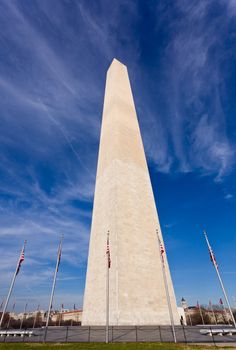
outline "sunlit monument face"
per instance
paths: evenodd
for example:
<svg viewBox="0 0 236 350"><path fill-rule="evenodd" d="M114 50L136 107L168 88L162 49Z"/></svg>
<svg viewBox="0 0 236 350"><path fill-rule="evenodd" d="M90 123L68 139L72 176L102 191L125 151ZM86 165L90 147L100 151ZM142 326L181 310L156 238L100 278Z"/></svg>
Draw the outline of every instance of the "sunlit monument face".
<svg viewBox="0 0 236 350"><path fill-rule="evenodd" d="M147 165L133 99L126 66L114 59L107 73L105 96L98 163L90 243L83 311L83 325L106 325L106 274L107 270L106 249L107 231L110 231L111 268L109 270L109 321L110 325L157 325L170 324L170 320L164 285L162 270L156 234L156 228L161 232ZM166 266L168 284L175 323L179 325L179 320L173 288L168 266Z"/></svg>

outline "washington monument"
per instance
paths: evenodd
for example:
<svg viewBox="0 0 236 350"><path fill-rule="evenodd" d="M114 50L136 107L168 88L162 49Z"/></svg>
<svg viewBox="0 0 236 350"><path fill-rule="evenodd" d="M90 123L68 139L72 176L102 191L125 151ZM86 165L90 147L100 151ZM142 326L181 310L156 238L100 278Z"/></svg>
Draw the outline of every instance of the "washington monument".
<svg viewBox="0 0 236 350"><path fill-rule="evenodd" d="M109 243L111 258L111 267L109 271L109 319L110 325L170 325L170 319L165 289L156 230L157 228L162 239L161 231L146 160L127 70L126 66L114 59L107 74L98 163L89 251L82 321L82 325L106 325L106 268L107 260L106 255L107 233L109 229L110 235ZM166 274L174 321L178 325L179 319L173 287L167 261L166 262Z"/></svg>

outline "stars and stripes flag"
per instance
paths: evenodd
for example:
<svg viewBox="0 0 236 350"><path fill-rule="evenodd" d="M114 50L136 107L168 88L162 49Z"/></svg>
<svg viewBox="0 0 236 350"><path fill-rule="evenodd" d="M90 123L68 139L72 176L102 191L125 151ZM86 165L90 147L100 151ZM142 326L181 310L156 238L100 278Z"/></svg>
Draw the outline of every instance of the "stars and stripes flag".
<svg viewBox="0 0 236 350"><path fill-rule="evenodd" d="M209 249L210 259L213 264L217 269L218 267L218 266L215 256L211 247L209 245Z"/></svg>
<svg viewBox="0 0 236 350"><path fill-rule="evenodd" d="M215 268L218 270L218 265L213 251L210 245L206 232L204 231L205 238L207 243L208 248L210 257L210 259Z"/></svg>
<svg viewBox="0 0 236 350"><path fill-rule="evenodd" d="M60 263L61 261L61 241L59 246L58 253L58 260L57 267L57 271L58 273Z"/></svg>
<svg viewBox="0 0 236 350"><path fill-rule="evenodd" d="M61 259L61 248L59 251L59 256L58 261L59 259L58 266L59 267Z"/></svg>
<svg viewBox="0 0 236 350"><path fill-rule="evenodd" d="M20 254L20 259L19 257L18 263L16 275L19 273L22 262L25 260L25 244Z"/></svg>
<svg viewBox="0 0 236 350"><path fill-rule="evenodd" d="M223 302L222 298L220 298L219 303L221 305L223 305Z"/></svg>
<svg viewBox="0 0 236 350"><path fill-rule="evenodd" d="M159 245L161 257L163 262L164 262L164 256L165 250L163 245L160 239L159 240Z"/></svg>
<svg viewBox="0 0 236 350"><path fill-rule="evenodd" d="M111 257L110 253L109 238L109 233L108 231L107 242L107 246L106 250L107 258L108 268L112 267L111 266Z"/></svg>
<svg viewBox="0 0 236 350"><path fill-rule="evenodd" d="M161 255L163 255L165 251L164 248L163 244L160 242L160 249Z"/></svg>

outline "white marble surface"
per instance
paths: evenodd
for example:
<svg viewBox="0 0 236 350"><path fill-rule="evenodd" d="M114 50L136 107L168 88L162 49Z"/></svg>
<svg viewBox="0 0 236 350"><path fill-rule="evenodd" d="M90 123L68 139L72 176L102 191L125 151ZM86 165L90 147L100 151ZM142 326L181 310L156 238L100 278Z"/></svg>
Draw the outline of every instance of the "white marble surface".
<svg viewBox="0 0 236 350"><path fill-rule="evenodd" d="M107 77L100 144L94 203L87 272L82 321L83 325L105 325L106 319L106 239L108 229L110 233L111 266L110 273L110 325L162 325L170 323L156 234L156 227L160 231L160 227L140 132L126 67L115 59L108 70ZM174 292L167 263L167 275L175 323L179 325L179 319Z"/></svg>

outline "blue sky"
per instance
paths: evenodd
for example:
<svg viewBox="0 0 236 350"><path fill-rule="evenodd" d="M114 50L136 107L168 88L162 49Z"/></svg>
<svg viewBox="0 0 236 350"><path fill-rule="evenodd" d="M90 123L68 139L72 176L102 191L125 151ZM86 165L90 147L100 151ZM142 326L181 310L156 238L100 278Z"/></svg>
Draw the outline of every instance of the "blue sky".
<svg viewBox="0 0 236 350"><path fill-rule="evenodd" d="M58 277L54 307L64 303L64 307L82 306L98 149L106 71L114 57L122 61L128 68L151 178L178 303L183 295L192 304L207 303L209 299L216 303L222 295L210 260L201 230L206 229L220 267L231 303L236 296L235 267L236 187L235 183L236 105L236 2L232 0L127 1L29 0L14 1L2 0L0 6L0 112L1 116L0 151L0 251L1 256L0 277L0 298L6 295L23 240L27 239L26 259L17 280L10 307L16 299L16 309L21 310L26 300L32 310L38 303L45 308L48 302L58 243L61 232L65 235L61 265Z"/></svg>

